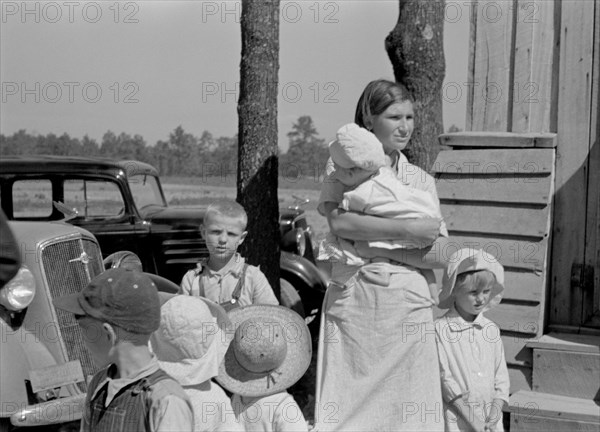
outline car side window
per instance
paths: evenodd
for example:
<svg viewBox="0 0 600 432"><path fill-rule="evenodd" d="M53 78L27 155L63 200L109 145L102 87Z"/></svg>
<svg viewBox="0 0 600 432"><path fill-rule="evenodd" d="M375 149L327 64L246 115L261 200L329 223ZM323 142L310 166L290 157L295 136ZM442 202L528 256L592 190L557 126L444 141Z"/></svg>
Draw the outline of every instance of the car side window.
<svg viewBox="0 0 600 432"><path fill-rule="evenodd" d="M13 219L19 219L44 218L51 216L53 210L52 197L52 186L50 180L38 179L33 180L18 180L14 182L12 189L13 213Z"/></svg>
<svg viewBox="0 0 600 432"><path fill-rule="evenodd" d="M93 220L114 219L124 216L124 201L120 190L118 186L115 182L100 180L71 179L64 182L64 205L77 211L78 216L84 220Z"/></svg>

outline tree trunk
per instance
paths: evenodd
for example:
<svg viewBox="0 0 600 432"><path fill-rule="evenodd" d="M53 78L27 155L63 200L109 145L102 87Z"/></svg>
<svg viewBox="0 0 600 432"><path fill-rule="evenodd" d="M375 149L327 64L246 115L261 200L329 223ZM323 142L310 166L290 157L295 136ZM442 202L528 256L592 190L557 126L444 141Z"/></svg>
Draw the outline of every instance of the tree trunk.
<svg viewBox="0 0 600 432"><path fill-rule="evenodd" d="M237 201L243 205L248 214L248 235L240 251L251 265L259 265L279 299L279 270L280 248L278 194L278 151L277 106L279 57L279 0L244 0L242 4L241 23L242 47L240 70L240 93L238 103L238 156Z"/></svg>
<svg viewBox="0 0 600 432"><path fill-rule="evenodd" d="M430 170L440 148L438 137L443 131L442 90L445 73L445 63L443 47L444 0L399 0L399 16L396 26L385 39L385 47L393 67L396 81L405 85L414 97L415 129L405 154L412 163L428 171Z"/></svg>

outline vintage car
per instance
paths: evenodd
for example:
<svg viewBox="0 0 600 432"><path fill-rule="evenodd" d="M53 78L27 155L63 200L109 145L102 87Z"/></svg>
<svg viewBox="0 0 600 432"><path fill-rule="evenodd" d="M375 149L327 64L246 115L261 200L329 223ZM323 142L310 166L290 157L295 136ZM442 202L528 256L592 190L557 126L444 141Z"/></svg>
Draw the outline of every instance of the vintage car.
<svg viewBox="0 0 600 432"><path fill-rule="evenodd" d="M140 257L144 271L160 275L178 284L186 270L194 267L199 258L207 256L207 250L199 230L204 214L204 208L183 208L168 206L156 169L148 164L136 161L118 161L96 158L53 156L3 156L0 160L0 196L2 209L10 220L41 221L63 220L91 231L100 243L104 257L122 250L132 251ZM297 206L280 210L281 250L281 302L302 314L315 315L321 305L327 282L326 277L315 265L310 230L303 210Z"/></svg>
<svg viewBox="0 0 600 432"><path fill-rule="evenodd" d="M0 290L0 326L2 345L0 353L0 430L4 432L18 426L57 425L81 419L81 404L85 396L86 378L96 370L89 353L84 347L79 326L72 315L53 308L52 298L80 291L93 277L105 270L98 242L89 231L61 222L11 222L10 226L21 249L22 266L18 274Z"/></svg>

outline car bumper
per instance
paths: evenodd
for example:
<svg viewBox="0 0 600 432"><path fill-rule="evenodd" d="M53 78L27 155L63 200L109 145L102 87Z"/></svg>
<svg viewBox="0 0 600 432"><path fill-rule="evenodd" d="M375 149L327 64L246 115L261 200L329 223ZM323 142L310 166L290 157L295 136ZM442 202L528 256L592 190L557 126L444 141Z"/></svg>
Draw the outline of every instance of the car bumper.
<svg viewBox="0 0 600 432"><path fill-rule="evenodd" d="M85 400L85 394L78 394L78 395L62 398L34 405L29 405L17 411L11 415L10 420L14 426L23 427L30 427L64 423L81 419Z"/></svg>

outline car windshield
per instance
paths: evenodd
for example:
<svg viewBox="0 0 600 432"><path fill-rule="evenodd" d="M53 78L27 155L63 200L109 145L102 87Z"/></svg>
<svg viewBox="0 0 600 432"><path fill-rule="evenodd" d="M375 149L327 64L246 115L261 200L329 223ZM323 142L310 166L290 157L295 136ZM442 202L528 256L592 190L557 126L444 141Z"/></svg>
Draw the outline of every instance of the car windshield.
<svg viewBox="0 0 600 432"><path fill-rule="evenodd" d="M145 174L136 174L134 175L128 176L128 182L137 208L140 209L150 206L168 207L162 193L158 179L154 176Z"/></svg>

